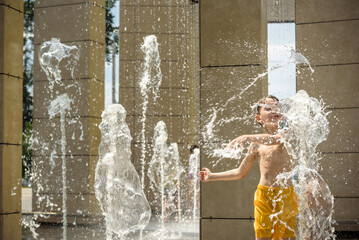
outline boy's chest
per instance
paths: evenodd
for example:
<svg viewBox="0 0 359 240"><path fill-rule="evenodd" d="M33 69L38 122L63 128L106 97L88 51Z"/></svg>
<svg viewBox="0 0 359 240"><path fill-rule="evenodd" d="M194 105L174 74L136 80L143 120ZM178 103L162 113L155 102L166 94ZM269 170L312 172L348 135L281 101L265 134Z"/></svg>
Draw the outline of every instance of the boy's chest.
<svg viewBox="0 0 359 240"><path fill-rule="evenodd" d="M278 144L279 145L261 145L259 149L259 153L262 159L269 159L278 158L282 158L287 156L287 153L284 147L283 146Z"/></svg>

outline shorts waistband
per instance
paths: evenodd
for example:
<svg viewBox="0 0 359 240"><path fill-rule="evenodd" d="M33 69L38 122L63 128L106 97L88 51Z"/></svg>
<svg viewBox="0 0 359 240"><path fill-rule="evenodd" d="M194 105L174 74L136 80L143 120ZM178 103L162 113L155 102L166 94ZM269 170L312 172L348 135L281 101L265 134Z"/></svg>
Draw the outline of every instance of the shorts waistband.
<svg viewBox="0 0 359 240"><path fill-rule="evenodd" d="M258 184L258 187L257 188L261 190L268 191L274 191L272 192L282 190L283 192L292 191L295 189L293 188L295 187L291 186L285 188L275 187L271 187Z"/></svg>

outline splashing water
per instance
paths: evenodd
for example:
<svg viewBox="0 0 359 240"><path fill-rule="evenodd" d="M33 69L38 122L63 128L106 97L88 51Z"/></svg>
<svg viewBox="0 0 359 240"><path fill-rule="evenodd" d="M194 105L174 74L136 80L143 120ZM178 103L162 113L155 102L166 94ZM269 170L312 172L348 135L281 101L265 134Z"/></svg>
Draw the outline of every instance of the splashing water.
<svg viewBox="0 0 359 240"><path fill-rule="evenodd" d="M79 59L79 49L75 46L69 46L61 43L59 39L53 38L52 37L51 41L44 42L40 47L39 52L39 57L40 65L44 72L46 73L47 77L53 87L54 82L58 82L62 79L61 72L59 66L60 62L64 59L68 59L67 60L66 68L70 68L72 77L73 77L74 70L76 66Z"/></svg>
<svg viewBox="0 0 359 240"><path fill-rule="evenodd" d="M200 166L200 150L197 148L195 148L193 154L193 158L191 159L190 160L189 166L190 170L190 174L192 174L193 178L192 180L191 178L192 183L193 199L193 219L194 223L198 218L197 216L198 206L199 208L198 203L197 194L199 190L199 183L198 174Z"/></svg>
<svg viewBox="0 0 359 240"><path fill-rule="evenodd" d="M329 133L329 124L327 120L327 113L324 112L323 104L316 99L308 96L307 92L300 90L294 97L286 99L281 102L283 114L286 122L284 127L279 132L283 137L285 146L288 152L293 158L294 169L290 172L281 174L277 177L277 183L283 187L293 184L296 193L299 199L299 212L297 216L297 235L298 239L312 239L316 240L323 239L335 239L332 215L334 203L334 199L327 185L323 179L318 173L320 157L316 151L317 146L321 143L326 140Z"/></svg>
<svg viewBox="0 0 359 240"><path fill-rule="evenodd" d="M307 58L301 54L296 52L294 49L291 49L291 57L290 55L291 62L293 62L297 64L302 64L300 63L306 64L310 69L312 74L313 72L314 74L314 70L311 66Z"/></svg>
<svg viewBox="0 0 359 240"><path fill-rule="evenodd" d="M144 188L145 170L146 144L146 138L145 134L146 126L146 119L147 109L149 101L150 96L152 96L155 103L158 96L157 94L162 81L162 75L160 67L161 61L159 52L158 47L157 37L153 35L148 36L144 37L144 42L141 46L141 49L145 55L142 75L140 83L140 87L142 99L142 116L141 121L142 125L141 134L141 172L141 183Z"/></svg>
<svg viewBox="0 0 359 240"><path fill-rule="evenodd" d="M148 175L151 181L151 185L154 190L155 195L160 195L161 203L161 217L160 215L161 226L160 230L161 234L161 239L164 239L166 232L164 224L166 217L177 210L180 215L181 209L179 204L176 208L174 202L176 194L180 198L180 191L179 186L180 180L180 176L184 169L180 166L179 159L178 148L176 143L172 143L169 147L167 144L168 137L166 124L162 121L159 121L156 125L154 130L153 145L153 155L149 165ZM180 217L179 215L179 221L181 221ZM178 226L179 230L180 226Z"/></svg>
<svg viewBox="0 0 359 240"><path fill-rule="evenodd" d="M66 161L66 149L67 145L66 138L66 114L70 113L70 111L77 111L77 109L72 109L71 105L75 102L68 95L68 89L77 83L72 84L65 87L63 92L56 91L54 96L54 88L55 84L63 86L61 73L60 64L66 60L65 68L70 70L72 78L74 78L74 71L79 59L79 49L75 46L68 46L61 43L59 39L54 38L50 41L47 41L40 45L39 54L39 60L41 68L45 72L50 84L49 88L50 92L50 99L48 109L49 119L53 119L58 115L60 115L60 126L61 138L60 140L62 165L61 163L62 177L62 197L63 239L67 239L67 196ZM39 193L46 190L46 185L40 184L41 175L40 164L34 165L33 177L37 190L35 193L39 204L44 201L46 202L46 207L50 207L50 211L54 211L55 206L59 209L57 204L52 203L49 196L43 196ZM50 162L51 172L46 174L52 174L52 171L55 166L56 147L57 141L52 138L53 142L45 142L39 138L34 138L33 143L44 155L54 144L54 148L51 152ZM35 229L40 225L35 223L38 218L40 217L44 219L50 216L42 213L35 213L29 223L22 223L29 226L34 238L38 236ZM50 125L55 128L55 122ZM74 118L68 122L75 122ZM75 90L80 92L80 88Z"/></svg>
<svg viewBox="0 0 359 240"><path fill-rule="evenodd" d="M71 101L68 97L66 93L59 96L54 100L50 104L48 111L51 119L60 113L60 118L61 140L61 147L62 169L62 195L63 199L62 203L63 223L63 240L67 239L67 184L66 171L67 173L66 166L66 139L65 118L66 110L71 110Z"/></svg>
<svg viewBox="0 0 359 240"><path fill-rule="evenodd" d="M259 81L263 79L270 72L283 67L289 64L295 63L300 64L302 63L308 65L312 72L314 72L309 62L302 54L295 52L295 50L291 49L291 55L289 60L280 63L276 65L271 67L265 72L259 74L250 81L250 83L243 88L236 94L232 96L223 103L219 109L217 106L210 108L211 113L205 121L205 131L202 133L204 141L206 145L210 150L209 155L213 157L220 157L218 161L214 165L218 164L222 160L227 158L234 159L239 159L238 155L243 151L239 149L235 152L221 147L216 143L224 142L217 137L215 133L217 127L222 126L231 122L244 120L247 124L252 117L250 113L243 117L228 117L221 119L217 119L219 114L223 113L234 100L242 99L242 95L246 92Z"/></svg>
<svg viewBox="0 0 359 240"><path fill-rule="evenodd" d="M117 234L121 239L130 233L139 230L143 230L147 225L151 216L151 210L141 185L140 179L131 161L131 142L132 138L128 127L125 121L126 115L125 109L119 104L108 105L102 114L102 121L99 127L102 135L101 142L99 148L99 160L96 167L95 176L95 193L100 205L106 220L106 235L108 240L113 239L113 234Z"/></svg>

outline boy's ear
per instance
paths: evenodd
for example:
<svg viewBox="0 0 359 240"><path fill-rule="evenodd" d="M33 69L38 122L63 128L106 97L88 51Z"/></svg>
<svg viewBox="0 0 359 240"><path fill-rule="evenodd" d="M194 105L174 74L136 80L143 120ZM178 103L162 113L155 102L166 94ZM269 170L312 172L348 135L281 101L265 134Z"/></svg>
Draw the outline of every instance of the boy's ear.
<svg viewBox="0 0 359 240"><path fill-rule="evenodd" d="M255 118L257 122L261 124L261 116L259 115L255 115Z"/></svg>

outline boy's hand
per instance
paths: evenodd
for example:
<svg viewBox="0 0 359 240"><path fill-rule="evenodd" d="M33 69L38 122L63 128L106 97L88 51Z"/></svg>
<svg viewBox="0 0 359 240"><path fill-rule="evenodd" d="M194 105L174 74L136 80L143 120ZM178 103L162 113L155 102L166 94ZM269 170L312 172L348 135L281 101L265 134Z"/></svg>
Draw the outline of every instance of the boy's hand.
<svg viewBox="0 0 359 240"><path fill-rule="evenodd" d="M211 171L209 169L205 168L203 168L202 171L199 172L200 181L205 182L209 181L209 176L211 173Z"/></svg>

